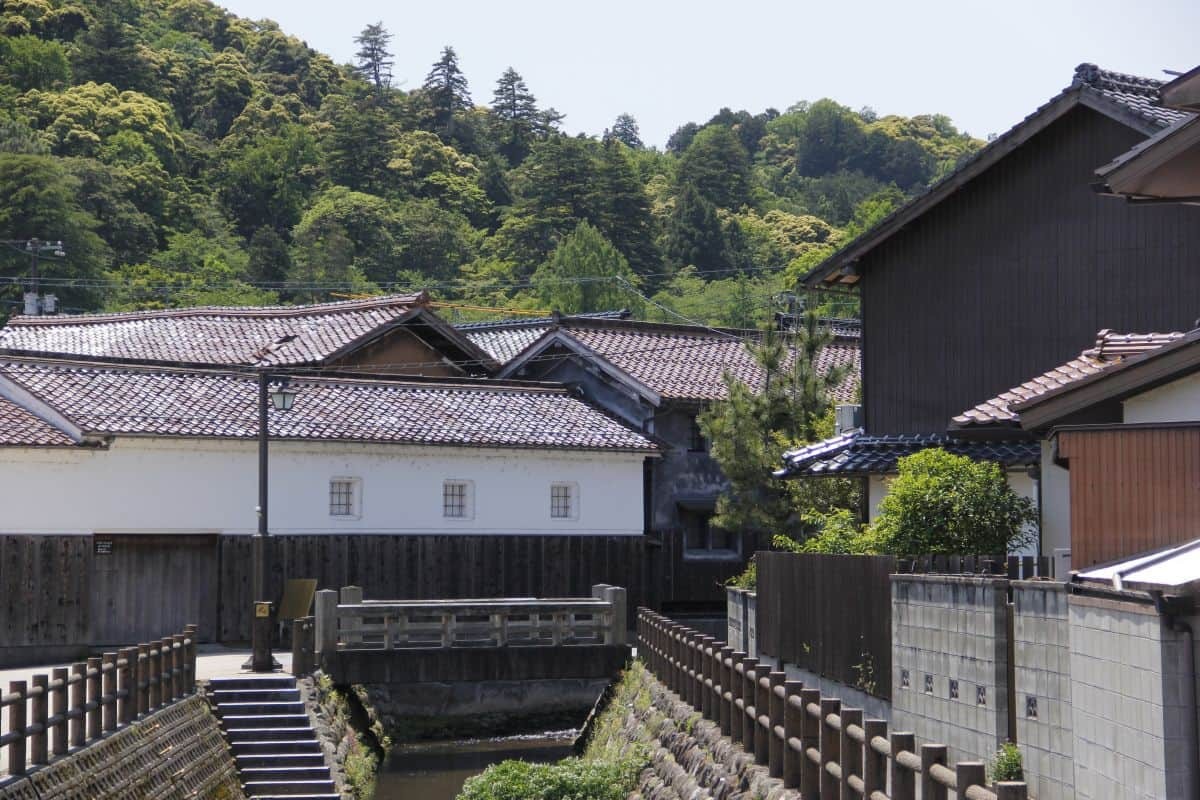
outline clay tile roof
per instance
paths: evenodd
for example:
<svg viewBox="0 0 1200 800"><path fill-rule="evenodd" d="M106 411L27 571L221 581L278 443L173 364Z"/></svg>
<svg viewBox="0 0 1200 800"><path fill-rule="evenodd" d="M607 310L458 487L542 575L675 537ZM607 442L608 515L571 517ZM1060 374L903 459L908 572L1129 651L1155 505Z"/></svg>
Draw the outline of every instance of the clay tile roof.
<svg viewBox="0 0 1200 800"><path fill-rule="evenodd" d="M513 358L562 320L579 319L625 319L631 314L627 309L577 314L566 317L543 317L468 323L459 323L455 325L464 335L502 365Z"/></svg>
<svg viewBox="0 0 1200 800"><path fill-rule="evenodd" d="M1104 330L1098 333L1094 346L1081 352L1079 356L1036 377L983 402L953 418L951 428L969 428L982 425L1011 425L1018 421L1019 416L1012 406L1035 398L1111 368L1130 357L1158 349L1183 337L1182 332L1138 334L1125 334Z"/></svg>
<svg viewBox="0 0 1200 800"><path fill-rule="evenodd" d="M24 408L4 398L0 398L0 446L44 447L57 446L73 446L77 444L70 436L31 413Z"/></svg>
<svg viewBox="0 0 1200 800"><path fill-rule="evenodd" d="M272 413L270 436L292 439L520 448L653 451L656 447L642 435L560 389L522 387L500 383L453 384L380 380L293 379L291 384L298 392L292 411ZM257 383L254 375L210 371L154 369L25 361L0 362L0 373L48 404L84 431L97 434L237 438L257 436Z"/></svg>
<svg viewBox="0 0 1200 800"><path fill-rule="evenodd" d="M1186 112L1164 107L1159 102L1159 91L1166 82L1153 79L1105 70L1092 63L1082 63L1076 69L1072 86L1087 86L1104 97L1124 107L1135 115L1160 127L1166 127L1189 116Z"/></svg>
<svg viewBox="0 0 1200 800"><path fill-rule="evenodd" d="M308 305L253 307L202 307L151 311L31 317L16 316L0 332L0 352L36 354L175 363L237 365L295 365L321 362L345 346L398 319L429 299L423 293Z"/></svg>
<svg viewBox="0 0 1200 800"><path fill-rule="evenodd" d="M958 439L942 434L874 436L856 430L788 452L783 455L784 466L774 474L778 477L858 476L892 474L896 472L898 459L928 448L939 447L958 455L965 455L979 461L992 461L1007 467L1032 465L1038 462L1040 455L1038 443L1030 441L981 441Z"/></svg>
<svg viewBox="0 0 1200 800"><path fill-rule="evenodd" d="M557 327L547 327L542 334L556 329L645 386L666 398L702 402L725 399L728 393L722 376L728 372L750 387L761 387L765 376L745 344L755 333L743 331L727 331L703 327L624 320L603 320L572 318L561 320ZM860 349L857 335L837 337L817 355L817 369L824 371L841 366L849 368L847 376L832 393L834 402L847 403L856 399L860 376Z"/></svg>

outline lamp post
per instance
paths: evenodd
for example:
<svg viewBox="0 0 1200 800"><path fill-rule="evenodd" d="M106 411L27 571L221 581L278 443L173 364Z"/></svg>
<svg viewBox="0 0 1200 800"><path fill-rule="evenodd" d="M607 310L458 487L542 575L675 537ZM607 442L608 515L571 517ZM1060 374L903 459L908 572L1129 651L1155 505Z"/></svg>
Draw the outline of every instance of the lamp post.
<svg viewBox="0 0 1200 800"><path fill-rule="evenodd" d="M254 609L252 620L252 659L242 666L256 672L270 672L279 666L271 654L272 610L270 601L267 597L268 585L267 571L269 561L268 542L269 538L268 471L269 413L272 406L278 411L290 411L294 403L296 391L288 386L288 376L278 376L276 388L271 388L272 375L265 371L258 373L258 504L257 508L258 522L257 531L253 538L254 571L253 575Z"/></svg>

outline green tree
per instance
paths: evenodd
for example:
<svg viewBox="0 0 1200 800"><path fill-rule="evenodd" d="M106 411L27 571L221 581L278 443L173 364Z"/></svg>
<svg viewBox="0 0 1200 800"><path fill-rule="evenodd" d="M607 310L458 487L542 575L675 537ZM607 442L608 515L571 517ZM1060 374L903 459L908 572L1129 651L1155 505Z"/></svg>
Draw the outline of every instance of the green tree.
<svg viewBox="0 0 1200 800"><path fill-rule="evenodd" d="M498 79L492 102L491 111L495 121L494 126L497 150L513 166L519 165L529 153L531 143L539 132L540 119L535 97L529 90L523 78L510 66Z"/></svg>
<svg viewBox="0 0 1200 800"><path fill-rule="evenodd" d="M586 222L580 222L574 231L562 240L549 259L533 275L534 288L543 303L557 311L568 314L610 310L629 306L631 295L627 287L635 285L637 279L624 256L594 227Z"/></svg>
<svg viewBox="0 0 1200 800"><path fill-rule="evenodd" d="M296 225L315 186L320 155L314 138L307 128L292 124L275 136L268 136L235 148L230 148L218 164L213 179L219 188L221 200L233 216L239 233L248 237L265 225L282 234Z"/></svg>
<svg viewBox="0 0 1200 800"><path fill-rule="evenodd" d="M676 267L692 265L702 272L727 269L729 265L728 252L723 229L714 206L703 197L697 189L686 183L679 193L666 223L663 252L668 261Z"/></svg>
<svg viewBox="0 0 1200 800"><path fill-rule="evenodd" d="M401 262L401 225L393 206L384 198L351 190L342 186L333 186L322 192L305 212L293 232L294 254L294 273L300 282L311 284L327 281L342 284L353 283L361 278L373 282L390 281Z"/></svg>
<svg viewBox="0 0 1200 800"><path fill-rule="evenodd" d="M229 131L235 119L243 112L253 95L256 87L242 55L236 51L229 49L215 55L206 66L198 83L195 101L193 126L212 138L217 139L224 137Z"/></svg>
<svg viewBox="0 0 1200 800"><path fill-rule="evenodd" d="M613 139L632 149L642 149L644 145L640 137L639 127L635 118L627 113L622 113L617 117L611 130L605 132L605 140Z"/></svg>
<svg viewBox="0 0 1200 800"><path fill-rule="evenodd" d="M393 156L388 165L398 187L405 193L415 197L435 200L447 210L460 213L471 219L482 219L491 205L481 184L481 171L474 160L461 154L451 146L442 142L435 134L425 131L404 132L392 143Z"/></svg>
<svg viewBox="0 0 1200 800"><path fill-rule="evenodd" d="M429 103L432 114L432 121L435 131L447 141L456 137L456 116L469 110L472 104L467 81L458 64L458 58L452 46L445 46L439 59L435 62L426 78L423 88Z"/></svg>
<svg viewBox="0 0 1200 800"><path fill-rule="evenodd" d="M328 96L322 106L316 128L321 144L325 174L331 182L359 191L381 195L387 194L392 183L387 164L391 161L395 126L383 111L374 102L358 103L352 98L338 94Z"/></svg>
<svg viewBox="0 0 1200 800"><path fill-rule="evenodd" d="M855 506L858 496L856 482L839 479L823 479L819 481L783 481L772 476L786 450L815 440L828 433L831 423L829 392L847 376L843 368L822 371L818 366L819 351L831 341L831 334L819 327L816 315L809 313L791 342L769 327L758 343L749 346L762 375L761 385L751 386L727 376L728 399L713 405L699 417L702 430L711 443L711 453L729 481L729 489L719 498L713 524L723 529L764 531L799 539L808 531L805 515Z"/></svg>
<svg viewBox="0 0 1200 800"><path fill-rule="evenodd" d="M392 80L393 55L388 49L392 36L380 22L366 26L354 40L359 49L356 54L355 71L373 86L378 100L383 103Z"/></svg>
<svg viewBox="0 0 1200 800"><path fill-rule="evenodd" d="M80 36L74 51L73 68L78 79L92 81L98 84L109 83L121 90L133 90L153 94L157 93L154 69L139 41L133 20L137 20L136 7L131 0L115 0L95 5L95 19Z"/></svg>
<svg viewBox="0 0 1200 800"><path fill-rule="evenodd" d="M738 209L748 201L750 184L750 167L748 155L740 140L729 128L719 125L705 127L697 134L680 159L677 177L680 186L692 186L710 203L720 208Z"/></svg>
<svg viewBox="0 0 1200 800"><path fill-rule="evenodd" d="M292 265L287 243L273 227L265 226L257 229L249 240L247 274L251 281L262 283L279 284L287 280Z"/></svg>
<svg viewBox="0 0 1200 800"><path fill-rule="evenodd" d="M1004 555L1033 541L1038 517L1032 501L1014 493L999 465L949 453L939 448L931 448L898 460L898 473L879 505L879 514L871 527L883 551L905 555L946 554L969 555Z"/></svg>
<svg viewBox="0 0 1200 800"><path fill-rule="evenodd" d="M628 260L632 269L639 275L649 275L659 271L662 260L655 241L655 224L650 208L649 197L627 154L627 147L614 139L608 139L600 148L595 174L593 196L589 213L595 225L603 234Z"/></svg>
<svg viewBox="0 0 1200 800"><path fill-rule="evenodd" d="M0 37L0 81L9 85L22 92L34 89L49 90L61 88L70 81L70 68L65 47L60 42L44 40L34 36Z"/></svg>

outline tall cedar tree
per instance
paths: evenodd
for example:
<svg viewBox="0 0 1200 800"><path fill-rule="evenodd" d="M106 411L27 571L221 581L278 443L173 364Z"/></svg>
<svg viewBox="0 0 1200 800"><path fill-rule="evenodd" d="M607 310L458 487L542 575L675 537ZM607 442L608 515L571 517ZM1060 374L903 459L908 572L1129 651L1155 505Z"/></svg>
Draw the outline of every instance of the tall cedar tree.
<svg viewBox="0 0 1200 800"><path fill-rule="evenodd" d="M472 104L467 81L458 64L458 59L453 47L446 45L439 60L435 62L427 76L423 87L430 105L435 129L447 142L455 137L455 116L471 109Z"/></svg>
<svg viewBox="0 0 1200 800"><path fill-rule="evenodd" d="M637 281L626 259L596 228L586 222L580 222L573 232L562 240L549 259L533 275L533 284L542 302L554 310L569 314L609 310L628 306L631 296L627 288Z"/></svg>
<svg viewBox="0 0 1200 800"><path fill-rule="evenodd" d="M782 334L768 328L759 343L748 346L763 374L762 385L751 387L727 375L728 399L713 405L700 416L701 429L711 443L711 453L729 480L729 490L719 498L713 525L726 530L753 530L801 538L805 530L804 516L853 506L857 495L854 482L838 479L811 481L783 481L772 476L785 450L815 440L823 434L830 407L829 392L847 377L845 367L822 371L817 368L819 352L833 340L829 332L819 326L816 314L809 312L790 343Z"/></svg>
<svg viewBox="0 0 1200 800"><path fill-rule="evenodd" d="M635 118L627 113L622 113L617 117L611 130L605 132L605 140L613 139L633 149L642 149L644 144L640 137L639 127Z"/></svg>
<svg viewBox="0 0 1200 800"><path fill-rule="evenodd" d="M649 199L626 152L625 146L610 138L600 148L594 191L595 224L605 236L628 260L635 273L644 276L660 271L661 257L655 242L655 227Z"/></svg>
<svg viewBox="0 0 1200 800"><path fill-rule="evenodd" d="M392 35L384 27L381 21L367 26L363 30L353 41L359 46L356 57L355 71L374 86L377 98L381 103L385 100L387 90L391 87L393 60L393 55L388 48Z"/></svg>
<svg viewBox="0 0 1200 800"><path fill-rule="evenodd" d="M685 183L675 200L675 204L666 223L664 255L675 268L694 266L701 273L727 269L729 265L727 243L714 205L706 200L694 186Z"/></svg>
<svg viewBox="0 0 1200 800"><path fill-rule="evenodd" d="M721 125L713 125L703 129L697 134L680 159L677 178L680 185L690 185L696 188L707 201L720 208L736 210L748 201L750 184L750 163L744 146L733 131Z"/></svg>
<svg viewBox="0 0 1200 800"><path fill-rule="evenodd" d="M492 114L495 121L495 132L497 139L497 150L513 166L519 165L528 155L531 143L539 127L539 114L535 97L529 90L523 78L510 66L497 81L492 103Z"/></svg>

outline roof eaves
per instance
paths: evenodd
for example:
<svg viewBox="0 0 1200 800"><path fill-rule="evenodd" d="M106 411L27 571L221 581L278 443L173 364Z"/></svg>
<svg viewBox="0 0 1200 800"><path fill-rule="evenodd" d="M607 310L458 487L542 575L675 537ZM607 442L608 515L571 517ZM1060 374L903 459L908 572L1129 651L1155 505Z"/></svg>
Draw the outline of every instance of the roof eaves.
<svg viewBox="0 0 1200 800"><path fill-rule="evenodd" d="M596 366L615 380L631 389L656 407L662 404L663 399L661 394L618 367L600 354L585 345L570 334L569 330L555 328L548 331L528 346L520 353L504 365L496 377L508 378L515 373L524 365L555 344L560 344Z"/></svg>
<svg viewBox="0 0 1200 800"><path fill-rule="evenodd" d="M92 436L48 401L13 377L0 370L0 396L16 405L69 437L77 444L82 444L97 437Z"/></svg>

